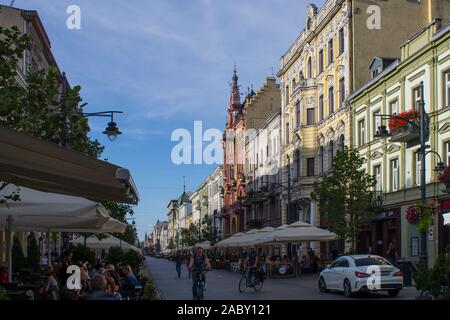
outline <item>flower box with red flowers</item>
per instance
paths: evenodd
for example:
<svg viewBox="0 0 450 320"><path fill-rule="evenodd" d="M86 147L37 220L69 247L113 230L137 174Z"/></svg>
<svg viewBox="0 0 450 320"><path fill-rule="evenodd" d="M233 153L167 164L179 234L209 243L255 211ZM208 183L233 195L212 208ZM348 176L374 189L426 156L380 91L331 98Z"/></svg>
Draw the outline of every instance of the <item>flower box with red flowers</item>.
<svg viewBox="0 0 450 320"><path fill-rule="evenodd" d="M391 133L391 142L408 142L415 139L419 138L420 130L420 115L419 111L415 109L411 109L411 110L404 112L398 114L389 120L388 126Z"/></svg>

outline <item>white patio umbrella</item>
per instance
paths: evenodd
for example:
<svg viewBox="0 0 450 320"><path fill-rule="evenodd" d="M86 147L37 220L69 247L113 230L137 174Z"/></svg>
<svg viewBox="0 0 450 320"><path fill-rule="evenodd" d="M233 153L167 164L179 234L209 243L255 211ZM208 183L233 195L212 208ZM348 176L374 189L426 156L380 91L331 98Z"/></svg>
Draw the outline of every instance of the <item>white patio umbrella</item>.
<svg viewBox="0 0 450 320"><path fill-rule="evenodd" d="M209 249L211 249L212 245L211 247L211 242L209 241L205 241L200 243L195 244L194 248L195 247L196 248L200 247L206 250Z"/></svg>
<svg viewBox="0 0 450 320"><path fill-rule="evenodd" d="M325 241L334 240L338 237L333 233L327 230L315 227L307 223L301 222L297 222L277 230L268 233L264 236L254 241L256 244L273 243L286 243L290 242L313 241Z"/></svg>
<svg viewBox="0 0 450 320"><path fill-rule="evenodd" d="M242 236L238 237L230 241L229 246L237 247L241 247L248 242L248 240L252 238L252 236L253 236L258 233L259 230L257 229L253 229L248 231Z"/></svg>
<svg viewBox="0 0 450 320"><path fill-rule="evenodd" d="M444 226L450 226L450 213L445 213L447 214L443 214L444 222Z"/></svg>
<svg viewBox="0 0 450 320"><path fill-rule="evenodd" d="M216 247L230 247L233 245L230 245L236 238L244 236L246 234L241 232L233 235L228 238L221 241L217 243L216 242Z"/></svg>
<svg viewBox="0 0 450 320"><path fill-rule="evenodd" d="M257 244L257 240L263 237L269 233L275 231L276 229L272 227L266 227L264 228L257 231L257 232L250 235L244 240L242 241L240 241L240 245L245 247L246 246L251 246Z"/></svg>
<svg viewBox="0 0 450 320"><path fill-rule="evenodd" d="M133 250L139 252L140 249L112 235L107 235L107 237L103 239L99 239L94 234L86 239L86 247L93 249L104 249L106 250L112 247L120 247L126 250ZM72 244L76 245L80 244L81 245L85 244L84 237L80 237L69 242L73 243Z"/></svg>
<svg viewBox="0 0 450 320"><path fill-rule="evenodd" d="M6 229L7 241L7 251L8 267L11 271L11 265L12 231L67 232L113 232L122 233L125 231L126 225L110 217L106 209L101 205L95 202L82 198L38 191L31 189L22 187L18 188L10 184L0 190L0 199L4 199L5 196L9 196L15 192L19 195L19 201L8 200L4 203L0 204L0 228ZM49 263L51 263L50 249L49 251Z"/></svg>

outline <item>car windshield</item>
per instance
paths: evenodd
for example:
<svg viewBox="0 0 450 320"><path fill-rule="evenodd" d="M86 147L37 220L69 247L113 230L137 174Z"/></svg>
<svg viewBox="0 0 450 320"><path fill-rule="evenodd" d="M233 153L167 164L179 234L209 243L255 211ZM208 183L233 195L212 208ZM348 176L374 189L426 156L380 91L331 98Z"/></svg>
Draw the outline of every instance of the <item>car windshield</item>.
<svg viewBox="0 0 450 320"><path fill-rule="evenodd" d="M360 258L355 260L355 264L357 267L375 265L391 265L388 261L380 257L368 257L366 258Z"/></svg>

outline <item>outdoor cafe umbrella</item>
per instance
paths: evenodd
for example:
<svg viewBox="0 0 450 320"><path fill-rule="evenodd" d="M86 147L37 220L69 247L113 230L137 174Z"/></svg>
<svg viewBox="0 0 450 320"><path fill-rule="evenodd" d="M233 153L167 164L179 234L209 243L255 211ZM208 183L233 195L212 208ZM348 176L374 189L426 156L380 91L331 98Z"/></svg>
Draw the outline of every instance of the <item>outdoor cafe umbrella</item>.
<svg viewBox="0 0 450 320"><path fill-rule="evenodd" d="M262 237L255 240L255 244L276 243L303 242L301 241L324 241L335 240L337 236L333 233L327 230L315 227L307 223L301 222L295 222L295 223L268 233Z"/></svg>
<svg viewBox="0 0 450 320"><path fill-rule="evenodd" d="M244 236L245 234L246 233L237 233L228 238L221 241L216 244L216 247L231 247L233 246L232 243L236 238Z"/></svg>
<svg viewBox="0 0 450 320"><path fill-rule="evenodd" d="M444 226L450 226L450 213L445 213L447 214L443 214L444 222Z"/></svg>
<svg viewBox="0 0 450 320"><path fill-rule="evenodd" d="M75 245L81 245L86 244L87 247L93 249L109 249L112 247L119 247L126 250L133 250L139 252L140 249L112 235L107 235L107 237L102 239L98 239L96 235L93 235L85 239L82 237L69 241Z"/></svg>
<svg viewBox="0 0 450 320"><path fill-rule="evenodd" d="M237 247L241 247L248 242L248 240L252 238L252 236L253 236L258 233L259 230L257 229L253 229L248 231L242 236L236 237L235 239L229 240L231 241L227 244L230 246Z"/></svg>
<svg viewBox="0 0 450 320"><path fill-rule="evenodd" d="M11 277L11 240L13 231L67 232L113 232L122 233L125 231L126 225L110 217L106 209L101 205L95 202L82 198L58 194L42 192L27 188L19 187L9 184L0 190L0 201L17 192L20 198L16 201L8 200L0 205L0 228L6 229L7 241L7 250L9 273ZM49 251L49 263L51 262Z"/></svg>
<svg viewBox="0 0 450 320"><path fill-rule="evenodd" d="M194 248L195 247L196 248L200 247L206 250L211 249L212 245L211 247L211 242L209 241L205 241L200 243L195 244Z"/></svg>
<svg viewBox="0 0 450 320"><path fill-rule="evenodd" d="M255 245L255 241L260 238L267 234L267 233L275 231L276 230L272 227L266 227L264 228L256 231L258 232L254 233L253 233L249 235L244 239L239 239L239 244L242 246L250 246Z"/></svg>

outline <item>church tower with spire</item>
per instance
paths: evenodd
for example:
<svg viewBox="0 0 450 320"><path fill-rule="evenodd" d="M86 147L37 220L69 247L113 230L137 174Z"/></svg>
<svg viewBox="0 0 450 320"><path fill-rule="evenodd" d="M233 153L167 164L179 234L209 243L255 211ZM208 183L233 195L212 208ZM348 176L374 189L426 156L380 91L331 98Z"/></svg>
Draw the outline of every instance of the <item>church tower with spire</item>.
<svg viewBox="0 0 450 320"><path fill-rule="evenodd" d="M242 106L240 98L240 94L238 82L237 69L235 64L233 73L231 86L230 103L228 111L228 119L227 128L229 129L233 128L238 121L239 118L242 114Z"/></svg>

